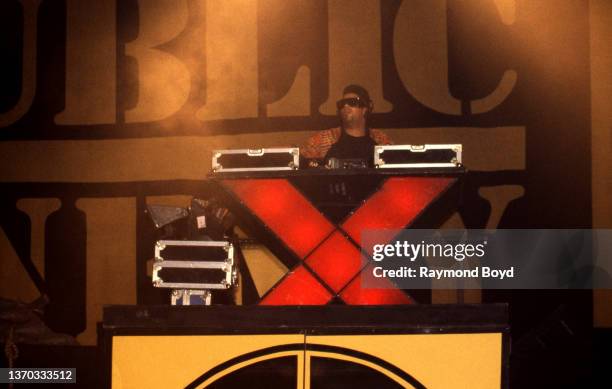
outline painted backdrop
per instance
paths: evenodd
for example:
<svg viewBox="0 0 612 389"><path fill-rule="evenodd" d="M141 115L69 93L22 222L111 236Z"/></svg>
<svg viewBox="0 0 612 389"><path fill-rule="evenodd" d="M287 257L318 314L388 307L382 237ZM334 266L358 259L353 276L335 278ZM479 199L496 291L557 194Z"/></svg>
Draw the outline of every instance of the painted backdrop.
<svg viewBox="0 0 612 389"><path fill-rule="evenodd" d="M0 297L32 301L44 290L52 298L46 318L54 330L76 334L83 343L95 343L95 322L100 319L102 304L158 303L161 294L151 288L146 266L152 255L151 228L143 212L147 203L186 204L191 195L200 195L213 149L298 145L313 131L336 125L334 103L347 83L363 84L374 99L373 126L386 130L399 143L463 143L468 177L465 209L448 221L451 226L589 228L593 221L592 96L600 80L591 74L593 52L606 53L609 46L593 27L595 7L610 14L603 2L503 0L332 0L328 1L240 0L107 0L89 1L11 0L0 3L0 49L3 57L0 76ZM248 260L262 294L285 271L264 253L253 252ZM609 92L602 90L597 102L606 101Z"/></svg>

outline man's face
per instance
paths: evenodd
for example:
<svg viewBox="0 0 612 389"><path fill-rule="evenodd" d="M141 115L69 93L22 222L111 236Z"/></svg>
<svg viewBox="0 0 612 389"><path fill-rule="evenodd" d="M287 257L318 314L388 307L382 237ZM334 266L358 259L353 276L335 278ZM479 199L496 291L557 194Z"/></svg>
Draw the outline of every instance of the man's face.
<svg viewBox="0 0 612 389"><path fill-rule="evenodd" d="M367 111L367 107L357 106L352 106L349 104L344 104L339 110L339 114L344 127L351 127L352 124L359 123L364 120ZM354 93L347 93L343 95L343 99L359 98L359 96Z"/></svg>

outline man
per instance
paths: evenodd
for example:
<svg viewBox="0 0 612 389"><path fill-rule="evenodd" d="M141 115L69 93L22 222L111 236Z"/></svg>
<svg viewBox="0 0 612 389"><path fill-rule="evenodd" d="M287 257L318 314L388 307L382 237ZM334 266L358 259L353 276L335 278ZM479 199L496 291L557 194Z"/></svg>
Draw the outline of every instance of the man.
<svg viewBox="0 0 612 389"><path fill-rule="evenodd" d="M373 105L367 90L361 86L352 84L345 87L343 91L343 98L337 101L337 111L341 121L341 127L332 128L318 132L307 140L306 145L300 148L301 156L315 161L310 161L309 166L314 167L318 166L317 160L327 160L331 158L344 159L357 159L364 160L368 166L373 166L373 145L381 145L392 144L391 139L381 131L376 129L370 129L368 125L368 118L372 111Z"/></svg>

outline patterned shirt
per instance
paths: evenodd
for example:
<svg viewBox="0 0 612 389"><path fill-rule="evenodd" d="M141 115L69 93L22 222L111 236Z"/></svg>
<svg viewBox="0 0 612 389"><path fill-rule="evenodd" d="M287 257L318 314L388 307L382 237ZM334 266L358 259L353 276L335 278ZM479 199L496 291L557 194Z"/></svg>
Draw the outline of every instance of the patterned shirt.
<svg viewBox="0 0 612 389"><path fill-rule="evenodd" d="M300 155L309 159L323 159L334 144L337 143L340 138L342 131L341 127L336 127L317 132L307 140L305 145L300 148ZM377 145L388 145L393 143L391 139L383 132L377 129L369 129L369 135Z"/></svg>

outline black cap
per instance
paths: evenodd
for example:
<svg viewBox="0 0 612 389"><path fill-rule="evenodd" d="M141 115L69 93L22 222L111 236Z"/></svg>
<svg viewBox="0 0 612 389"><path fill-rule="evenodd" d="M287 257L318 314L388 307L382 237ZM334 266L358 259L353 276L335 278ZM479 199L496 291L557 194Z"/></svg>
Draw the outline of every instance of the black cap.
<svg viewBox="0 0 612 389"><path fill-rule="evenodd" d="M347 86L343 89L343 94L352 93L356 94L361 99L371 104L371 100L368 91L363 87L359 85L355 84L351 84Z"/></svg>

